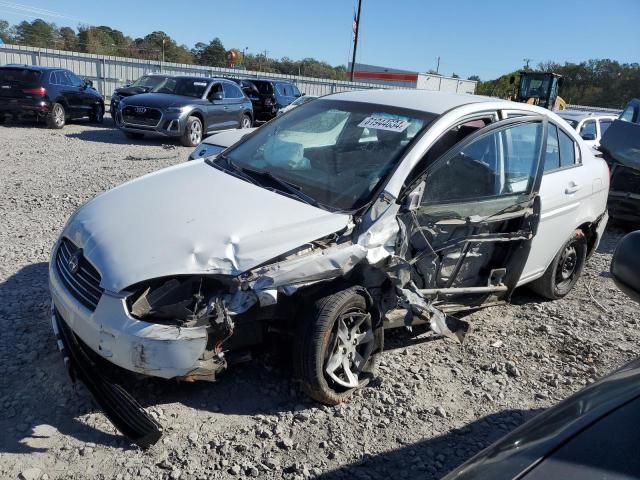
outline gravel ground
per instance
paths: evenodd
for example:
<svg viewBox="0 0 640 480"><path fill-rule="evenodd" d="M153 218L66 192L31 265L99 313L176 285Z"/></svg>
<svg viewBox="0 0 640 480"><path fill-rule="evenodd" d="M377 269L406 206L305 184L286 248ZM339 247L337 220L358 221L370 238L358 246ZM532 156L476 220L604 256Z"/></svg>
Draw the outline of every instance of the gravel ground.
<svg viewBox="0 0 640 480"><path fill-rule="evenodd" d="M216 384L182 384L152 380L127 380L128 388L166 428L162 441L145 453L129 445L94 406L84 387L70 384L50 328L47 265L50 249L69 215L86 200L127 180L187 159L189 149L152 139L131 143L106 120L102 127L79 123L54 131L28 124L0 128L0 395L0 478L101 478L109 479L154 478L188 479L239 478L335 479L438 478L529 418L638 354L640 337L636 306L616 289L607 272L612 251L623 232L610 229L575 290L566 299L546 303L525 290L516 293L513 305L489 308L466 317L473 325L464 347L423 330L389 332L378 381L356 394L350 403L332 409L308 401L290 379L290 365L266 352L258 352L252 361L232 369Z"/></svg>

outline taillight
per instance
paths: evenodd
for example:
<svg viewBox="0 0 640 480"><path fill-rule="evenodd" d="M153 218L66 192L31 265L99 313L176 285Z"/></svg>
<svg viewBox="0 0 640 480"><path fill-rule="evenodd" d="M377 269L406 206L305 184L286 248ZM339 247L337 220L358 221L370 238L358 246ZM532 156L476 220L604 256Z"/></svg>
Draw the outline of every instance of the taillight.
<svg viewBox="0 0 640 480"><path fill-rule="evenodd" d="M22 89L23 93L28 94L40 96L45 96L46 94L46 89L43 87L38 87L34 88Z"/></svg>

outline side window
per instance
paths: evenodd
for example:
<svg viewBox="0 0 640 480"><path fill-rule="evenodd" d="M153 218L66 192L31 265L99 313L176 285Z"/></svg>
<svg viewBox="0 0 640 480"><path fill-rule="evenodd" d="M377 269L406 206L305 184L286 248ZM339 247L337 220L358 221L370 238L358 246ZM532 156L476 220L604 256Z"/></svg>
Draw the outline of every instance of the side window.
<svg viewBox="0 0 640 480"><path fill-rule="evenodd" d="M596 124L595 120L588 120L583 123L579 133L583 138L588 135L588 138L593 138L593 139L597 138L596 125Z"/></svg>
<svg viewBox="0 0 640 480"><path fill-rule="evenodd" d="M58 85L69 86L71 85L71 82L67 75L65 71L56 71L56 81Z"/></svg>
<svg viewBox="0 0 640 480"><path fill-rule="evenodd" d="M558 169L560 166L560 149L558 139L558 130L556 126L550 123L548 125L548 131L546 148L544 160L544 172Z"/></svg>
<svg viewBox="0 0 640 480"><path fill-rule="evenodd" d="M213 98L215 93L223 93L223 97L224 96L224 92L222 84L218 83L215 83L211 88L207 96L207 99L211 101Z"/></svg>
<svg viewBox="0 0 640 480"><path fill-rule="evenodd" d="M571 137L567 134L561 130L559 130L560 161L561 167L566 167L574 165L576 162L576 147L575 143Z"/></svg>
<svg viewBox="0 0 640 480"><path fill-rule="evenodd" d="M600 127L601 135L605 135L604 134L612 123L612 120L607 119L603 119L601 120L600 121Z"/></svg>
<svg viewBox="0 0 640 480"><path fill-rule="evenodd" d="M84 85L84 81L70 71L67 71L66 74L72 86L79 87L83 86Z"/></svg>
<svg viewBox="0 0 640 480"><path fill-rule="evenodd" d="M489 117L485 117L466 121L455 126L446 132L433 144L414 168L412 172L405 181L405 185L409 185L417 178L436 160L451 148L469 135L493 122L495 118Z"/></svg>
<svg viewBox="0 0 640 480"><path fill-rule="evenodd" d="M241 98L244 96L240 90L236 85L229 83L224 83L223 86L225 97L225 98L230 99L236 99Z"/></svg>
<svg viewBox="0 0 640 480"><path fill-rule="evenodd" d="M454 205L446 207L448 211L457 213L461 216L468 216L470 212L469 203L475 215L489 215L521 201L521 195L528 193L532 187L535 176L542 132L542 122L515 125L482 135L452 155L440 161L428 176L422 202L429 210L443 207L431 208L439 204L461 204L459 208ZM498 200L495 204L490 202L481 203L487 200Z"/></svg>

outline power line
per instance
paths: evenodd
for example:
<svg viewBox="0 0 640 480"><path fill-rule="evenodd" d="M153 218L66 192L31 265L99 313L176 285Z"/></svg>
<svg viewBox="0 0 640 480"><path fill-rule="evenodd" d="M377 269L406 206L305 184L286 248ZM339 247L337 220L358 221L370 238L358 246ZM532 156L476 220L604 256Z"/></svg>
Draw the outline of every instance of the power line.
<svg viewBox="0 0 640 480"><path fill-rule="evenodd" d="M38 15L48 17L73 20L88 23L85 19L68 15L58 12L51 10L26 5L17 3L4 1L0 1L0 6L6 8L11 9L24 14L32 14L26 16Z"/></svg>

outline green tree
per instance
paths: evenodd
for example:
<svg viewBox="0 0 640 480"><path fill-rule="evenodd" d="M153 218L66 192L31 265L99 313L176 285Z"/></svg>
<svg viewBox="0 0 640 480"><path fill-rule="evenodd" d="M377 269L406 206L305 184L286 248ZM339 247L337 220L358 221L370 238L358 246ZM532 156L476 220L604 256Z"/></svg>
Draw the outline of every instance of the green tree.
<svg viewBox="0 0 640 480"><path fill-rule="evenodd" d="M451 78L460 78L460 76L454 72L454 74L453 72Z"/></svg>
<svg viewBox="0 0 640 480"><path fill-rule="evenodd" d="M80 51L80 46L78 37L73 29L69 27L61 27L59 30L59 37L61 41L62 45L58 46L64 50L71 51Z"/></svg>
<svg viewBox="0 0 640 480"><path fill-rule="evenodd" d="M472 75L467 78L467 79L473 81L480 82L481 80L479 76L477 75Z"/></svg>
<svg viewBox="0 0 640 480"><path fill-rule="evenodd" d="M137 39L133 42L136 50L137 48L137 57L160 60L164 51L164 61L178 63L193 63L193 56L186 46L177 44L169 35L162 31L154 31L141 39Z"/></svg>
<svg viewBox="0 0 640 480"><path fill-rule="evenodd" d="M16 40L19 44L43 48L55 48L59 40L57 28L54 23L49 23L41 19L36 19L31 22L23 21L15 27L15 34Z"/></svg>
<svg viewBox="0 0 640 480"><path fill-rule="evenodd" d="M223 67L227 65L226 50L221 40L217 36L207 44L202 42L198 42L191 51L192 56L197 64L202 65L219 67Z"/></svg>
<svg viewBox="0 0 640 480"><path fill-rule="evenodd" d="M12 34L9 22L5 20L0 20L0 40L1 40L5 43L11 43L13 35Z"/></svg>

